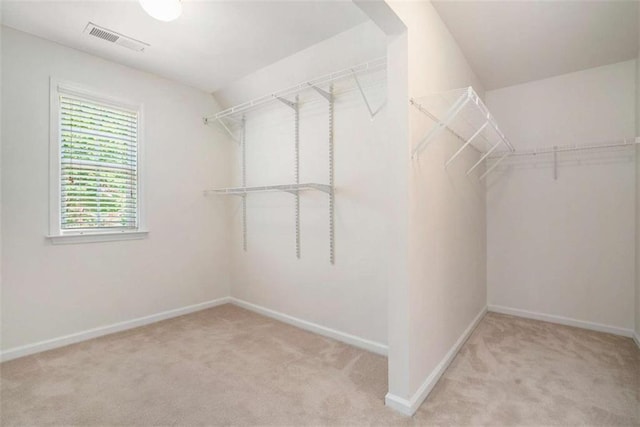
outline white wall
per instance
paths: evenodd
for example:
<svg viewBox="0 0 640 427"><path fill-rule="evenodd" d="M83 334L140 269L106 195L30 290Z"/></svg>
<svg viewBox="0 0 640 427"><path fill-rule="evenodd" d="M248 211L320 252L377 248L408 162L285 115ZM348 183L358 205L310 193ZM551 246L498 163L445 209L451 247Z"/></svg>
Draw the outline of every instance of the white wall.
<svg viewBox="0 0 640 427"><path fill-rule="evenodd" d="M334 266L329 263L328 196L323 193L302 193L301 198L301 260L295 257L294 196L284 193L257 194L248 197L248 252L241 250L240 200L234 201L234 209L232 296L251 303L384 345L387 341L387 285L396 275L389 271L394 259L402 255L394 251L396 217L401 215L393 201L396 196L394 189L403 179L400 171L386 167L390 158L396 155L394 142L386 137L386 114L384 109L372 122L358 91L337 96L335 111L335 245L336 261ZM384 35L372 24L365 24L312 47L245 78L216 95L239 102L288 86L309 78L383 56L386 48ZM247 115L247 185L284 184L294 182L293 164L294 152L293 111L282 104L277 103ZM301 94L300 147L300 182L328 183L328 103L311 90ZM384 76L378 73L362 77L370 101L375 108L384 102ZM336 83L336 90L355 87L352 80ZM236 169L236 183L240 184L240 171Z"/></svg>
<svg viewBox="0 0 640 427"><path fill-rule="evenodd" d="M276 62L240 79L214 93L216 99L221 105L230 106L283 89L293 86L299 83L381 57L385 56L386 39L383 33L372 22L368 21L288 57Z"/></svg>
<svg viewBox="0 0 640 427"><path fill-rule="evenodd" d="M557 316L628 330L634 329L634 244L636 187L633 153L629 150L618 153L565 154L559 156L558 179L554 181L551 156L521 162L492 175L488 184L488 268L489 304ZM503 131L518 149L606 142L634 136L635 60L615 64L487 92L487 102Z"/></svg>
<svg viewBox="0 0 640 427"><path fill-rule="evenodd" d="M463 172L479 158L475 150L469 150L448 170L444 169L445 160L461 145L444 134L434 142L415 160L410 161L410 149L433 123L411 106L409 112L409 141L401 147L408 170L408 265L409 278L406 283L394 283L394 290L398 295L390 307L390 316L395 320L389 332L390 337L407 335L406 339L394 341L395 345L389 351L390 388L387 402L406 412L415 411L438 377L438 366L467 329L486 306L486 284L485 203L484 186L475 178L468 178ZM431 4L431 2L389 2L391 7L407 26L408 58L408 97L419 97L445 90L473 86L482 95L483 89L452 36ZM402 101L406 106L407 99L405 91ZM391 50L404 48L390 45Z"/></svg>
<svg viewBox="0 0 640 427"><path fill-rule="evenodd" d="M2 231L2 350L6 350L114 323L207 301L229 295L227 212L223 201L203 198L202 191L212 186L225 185L229 171L229 144L219 140L218 134L202 124L201 117L217 108L211 96L203 92L141 72L7 28L2 28L2 69ZM148 238L132 241L53 246L45 237L48 231L49 76L82 84L117 97L142 102L144 106L145 170L147 223L150 231Z"/></svg>
<svg viewBox="0 0 640 427"><path fill-rule="evenodd" d="M640 145L636 149L636 209L636 247L635 282L636 286L635 291L635 329L636 339L640 341ZM636 63L636 129L635 137L640 137L640 51ZM640 10L639 12L639 23L640 21Z"/></svg>
<svg viewBox="0 0 640 427"><path fill-rule="evenodd" d="M0 322L2 318L2 208L1 210L2 202L2 140L3 142L2 133L2 120L0 119ZM2 117L2 101L1 103L2 95L2 57L1 53L2 39L2 32L0 29L0 118ZM1 349L2 338L3 334L1 324L0 326L0 347ZM2 9L0 6L0 23L2 18Z"/></svg>

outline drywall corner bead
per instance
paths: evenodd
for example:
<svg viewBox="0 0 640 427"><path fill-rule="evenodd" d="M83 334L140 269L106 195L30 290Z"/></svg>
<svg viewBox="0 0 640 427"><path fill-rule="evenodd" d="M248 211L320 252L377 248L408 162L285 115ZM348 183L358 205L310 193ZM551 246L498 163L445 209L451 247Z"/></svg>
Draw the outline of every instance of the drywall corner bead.
<svg viewBox="0 0 640 427"><path fill-rule="evenodd" d="M386 395L385 400L386 405L399 412L408 416L412 416L418 409L428 396L462 347L485 316L488 310L486 305L476 316L443 358L428 376L412 397L408 400L389 393Z"/></svg>

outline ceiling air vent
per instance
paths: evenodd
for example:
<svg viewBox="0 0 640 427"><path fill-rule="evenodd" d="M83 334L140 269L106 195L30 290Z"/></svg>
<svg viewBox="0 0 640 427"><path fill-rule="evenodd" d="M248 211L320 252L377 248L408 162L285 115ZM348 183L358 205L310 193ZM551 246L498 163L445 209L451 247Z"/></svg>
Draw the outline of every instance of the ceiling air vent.
<svg viewBox="0 0 640 427"><path fill-rule="evenodd" d="M105 28L101 27L89 22L85 28L84 33L124 47L136 51L143 52L150 45L140 41Z"/></svg>

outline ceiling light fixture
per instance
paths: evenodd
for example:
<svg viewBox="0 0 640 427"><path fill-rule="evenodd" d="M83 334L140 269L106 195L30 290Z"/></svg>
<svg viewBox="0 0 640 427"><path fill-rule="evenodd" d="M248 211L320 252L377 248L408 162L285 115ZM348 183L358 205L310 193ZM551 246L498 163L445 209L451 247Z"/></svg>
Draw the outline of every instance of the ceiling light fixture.
<svg viewBox="0 0 640 427"><path fill-rule="evenodd" d="M182 14L182 7L181 0L139 0L140 4L147 14L158 20L168 22L176 19Z"/></svg>

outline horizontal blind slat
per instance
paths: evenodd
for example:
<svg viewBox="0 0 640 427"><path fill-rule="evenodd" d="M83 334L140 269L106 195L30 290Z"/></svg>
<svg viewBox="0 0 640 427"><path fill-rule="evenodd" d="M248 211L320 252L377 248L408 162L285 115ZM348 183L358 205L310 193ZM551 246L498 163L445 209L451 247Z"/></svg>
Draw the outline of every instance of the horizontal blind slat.
<svg viewBox="0 0 640 427"><path fill-rule="evenodd" d="M63 229L135 228L137 224L137 113L117 109L95 103L62 96L60 108L61 190L61 225Z"/></svg>
<svg viewBox="0 0 640 427"><path fill-rule="evenodd" d="M110 107L104 107L96 104L62 96L61 99L61 105L76 109L90 111L96 114L104 115L106 117L121 117L128 120L137 121L137 112L127 111Z"/></svg>
<svg viewBox="0 0 640 427"><path fill-rule="evenodd" d="M135 148L93 144L68 140L62 141L61 154L63 155L72 156L74 152L79 154L84 152L108 155L115 155L128 158L134 160L136 159L137 155Z"/></svg>
<svg viewBox="0 0 640 427"><path fill-rule="evenodd" d="M70 164L79 163L83 161L87 161L123 165L130 166L131 169L138 163L130 156L119 156L114 154L102 152L92 152L88 150L81 150L71 151L63 154L62 160Z"/></svg>
<svg viewBox="0 0 640 427"><path fill-rule="evenodd" d="M59 117L63 125L68 126L88 127L91 128L104 129L109 132L120 133L126 133L126 134L135 132L135 123L118 123L107 120L102 120L98 117L64 113Z"/></svg>
<svg viewBox="0 0 640 427"><path fill-rule="evenodd" d="M107 212L108 211L102 212L98 215L97 211L85 210L87 211L67 212L63 212L62 214L64 218L74 219L81 218L88 218L94 221L107 220L107 219L114 220L120 220L124 219L129 220L135 220L135 212L133 211L127 214L122 213L117 211Z"/></svg>
<svg viewBox="0 0 640 427"><path fill-rule="evenodd" d="M132 149L136 149L136 139L127 139L125 140L117 138L111 138L110 136L90 135L83 133L62 130L61 133L62 141L69 142L74 142L90 144L102 146L108 146L112 145L118 147Z"/></svg>
<svg viewBox="0 0 640 427"><path fill-rule="evenodd" d="M76 117L84 119L90 119L101 123L110 124L127 128L131 128L137 124L135 119L130 120L125 118L113 117L93 111L88 111L81 109L74 108L71 106L63 104L61 107L61 113L62 117Z"/></svg>
<svg viewBox="0 0 640 427"><path fill-rule="evenodd" d="M98 180L91 182L87 181L81 182L77 182L74 180L67 180L65 187L60 193L63 194L74 192L101 191L134 191L138 188L134 183L130 184L116 183L110 182L106 183Z"/></svg>
<svg viewBox="0 0 640 427"><path fill-rule="evenodd" d="M120 165L116 164L92 161L86 160L82 160L72 161L68 159L64 159L62 162L62 167L68 169L75 169L83 166L85 170L89 169L87 167L93 166L96 168L94 170L101 173L104 172L114 171L114 173L127 173L133 175L136 173L136 169L135 165Z"/></svg>
<svg viewBox="0 0 640 427"><path fill-rule="evenodd" d="M61 117L61 129L74 132L75 131L90 131L96 133L108 134L127 139L132 138L136 136L135 131L132 129L119 128L111 126L106 126L95 123L89 121L79 120L75 118Z"/></svg>
<svg viewBox="0 0 640 427"><path fill-rule="evenodd" d="M129 135L122 135L105 132L87 130L61 125L61 129L62 133L67 132L71 134L77 134L98 137L103 137L108 138L114 140L122 141L130 143L134 143L137 136L133 134Z"/></svg>
<svg viewBox="0 0 640 427"><path fill-rule="evenodd" d="M77 197L82 196L84 197L98 192L102 195L106 197L112 194L121 197L123 193L136 193L136 187L122 187L124 188L116 187L98 187L94 186L92 187L78 187L70 188L62 192L62 196L67 197Z"/></svg>
<svg viewBox="0 0 640 427"><path fill-rule="evenodd" d="M137 150L135 145L128 143L124 143L120 141L112 141L104 139L86 138L76 136L62 135L61 142L64 149L74 147L96 150L102 150L113 151L131 154L135 154Z"/></svg>

